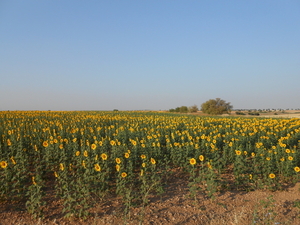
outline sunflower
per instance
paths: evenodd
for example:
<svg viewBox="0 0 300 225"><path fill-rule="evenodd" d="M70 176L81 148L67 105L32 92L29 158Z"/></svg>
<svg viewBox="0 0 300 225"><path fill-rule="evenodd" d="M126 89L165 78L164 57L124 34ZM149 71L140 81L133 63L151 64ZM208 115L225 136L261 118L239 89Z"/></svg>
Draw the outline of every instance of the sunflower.
<svg viewBox="0 0 300 225"><path fill-rule="evenodd" d="M238 150L234 151L236 152L236 155L241 155L242 152Z"/></svg>
<svg viewBox="0 0 300 225"><path fill-rule="evenodd" d="M36 185L35 178L33 175L32 180L33 185Z"/></svg>
<svg viewBox="0 0 300 225"><path fill-rule="evenodd" d="M75 155L78 156L81 154L80 151L76 151Z"/></svg>
<svg viewBox="0 0 300 225"><path fill-rule="evenodd" d="M95 145L97 144L92 144L91 147L92 150L95 150L97 146Z"/></svg>
<svg viewBox="0 0 300 225"><path fill-rule="evenodd" d="M102 160L107 160L107 155L104 153L102 153L101 156Z"/></svg>
<svg viewBox="0 0 300 225"><path fill-rule="evenodd" d="M146 155L143 154L140 156L142 159L146 159Z"/></svg>
<svg viewBox="0 0 300 225"><path fill-rule="evenodd" d="M64 166L61 162L60 164L60 170L63 171L64 170Z"/></svg>
<svg viewBox="0 0 300 225"><path fill-rule="evenodd" d="M7 145L10 146L11 146L11 142L10 139L7 139Z"/></svg>
<svg viewBox="0 0 300 225"><path fill-rule="evenodd" d="M295 172L298 172L296 173L300 172L300 168L299 167L296 167L294 168Z"/></svg>
<svg viewBox="0 0 300 225"><path fill-rule="evenodd" d="M127 173L126 172L122 172L121 175L122 179L123 178L127 177Z"/></svg>
<svg viewBox="0 0 300 225"><path fill-rule="evenodd" d="M195 158L191 158L190 160L190 164L193 165L197 164L196 163L196 159Z"/></svg>
<svg viewBox="0 0 300 225"><path fill-rule="evenodd" d="M146 163L142 163L142 167L145 168L146 167Z"/></svg>
<svg viewBox="0 0 300 225"><path fill-rule="evenodd" d="M115 170L119 172L120 170L120 165L117 164L115 168L117 169Z"/></svg>
<svg viewBox="0 0 300 225"><path fill-rule="evenodd" d="M124 155L125 158L129 158L130 155L127 151Z"/></svg>
<svg viewBox="0 0 300 225"><path fill-rule="evenodd" d="M292 151L289 149L284 150L287 152L285 153L289 153L288 154Z"/></svg>
<svg viewBox="0 0 300 225"><path fill-rule="evenodd" d="M294 157L290 156L289 155L288 160L292 161L294 159L292 158Z"/></svg>
<svg viewBox="0 0 300 225"><path fill-rule="evenodd" d="M120 158L116 158L115 160L117 164L120 164L121 163L121 159Z"/></svg>
<svg viewBox="0 0 300 225"><path fill-rule="evenodd" d="M99 172L100 170L101 172L101 168L98 163L94 165L95 170Z"/></svg>
<svg viewBox="0 0 300 225"><path fill-rule="evenodd" d="M54 175L57 179L58 175L57 172L54 172Z"/></svg>
<svg viewBox="0 0 300 225"><path fill-rule="evenodd" d="M88 157L88 153L85 149L84 154L85 155L83 156Z"/></svg>
<svg viewBox="0 0 300 225"><path fill-rule="evenodd" d="M3 169L7 167L7 165L8 165L6 161L1 161L0 163L2 169L3 167Z"/></svg>
<svg viewBox="0 0 300 225"><path fill-rule="evenodd" d="M208 162L207 165L209 169L212 169L212 166L210 162Z"/></svg>
<svg viewBox="0 0 300 225"><path fill-rule="evenodd" d="M43 147L45 147L45 148L49 146L48 141L44 141L43 143Z"/></svg>
<svg viewBox="0 0 300 225"><path fill-rule="evenodd" d="M151 157L151 162L153 165L156 164L156 160L152 158Z"/></svg>
<svg viewBox="0 0 300 225"><path fill-rule="evenodd" d="M143 176L144 172L144 170L141 170L140 175L141 176Z"/></svg>
<svg viewBox="0 0 300 225"><path fill-rule="evenodd" d="M204 157L205 156L201 155L200 154L199 159L202 163L204 161Z"/></svg>
<svg viewBox="0 0 300 225"><path fill-rule="evenodd" d="M275 174L271 173L270 175L269 173L269 178L273 179L277 176Z"/></svg>
<svg viewBox="0 0 300 225"><path fill-rule="evenodd" d="M10 158L13 164L15 165L16 163L16 161L15 161L13 156Z"/></svg>

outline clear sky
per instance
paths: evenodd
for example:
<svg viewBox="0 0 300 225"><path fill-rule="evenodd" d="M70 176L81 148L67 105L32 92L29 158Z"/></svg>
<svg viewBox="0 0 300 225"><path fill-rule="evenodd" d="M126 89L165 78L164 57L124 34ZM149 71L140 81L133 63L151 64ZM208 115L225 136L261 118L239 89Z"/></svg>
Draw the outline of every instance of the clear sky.
<svg viewBox="0 0 300 225"><path fill-rule="evenodd" d="M166 110L180 106L191 106L195 104L199 107L205 101L219 97L231 103L236 109L249 108L300 108L300 0L293 0L218 0L108 0L104 1L48 0L0 0L0 110L146 110Z"/></svg>

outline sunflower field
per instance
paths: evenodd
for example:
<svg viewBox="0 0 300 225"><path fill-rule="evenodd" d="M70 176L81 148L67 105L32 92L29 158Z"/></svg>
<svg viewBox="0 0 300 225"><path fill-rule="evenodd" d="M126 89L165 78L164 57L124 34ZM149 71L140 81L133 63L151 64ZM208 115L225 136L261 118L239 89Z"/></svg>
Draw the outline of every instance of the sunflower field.
<svg viewBox="0 0 300 225"><path fill-rule="evenodd" d="M300 119L245 118L233 117L205 117L153 112L112 112L86 111L82 112L20 111L0 112L0 199L1 203L20 202L27 211L36 217L43 217L43 210L50 198L57 198L63 206L63 212L66 217L74 217L86 218L90 208L99 201L104 201L111 195L119 196L122 200L125 213L129 213L129 209L135 205L147 205L150 195L158 195L163 193L166 183L175 171L181 170L186 176L192 197L196 199L198 194L203 194L213 198L215 193L233 189L245 191L260 189L281 190L287 185L300 181Z"/></svg>

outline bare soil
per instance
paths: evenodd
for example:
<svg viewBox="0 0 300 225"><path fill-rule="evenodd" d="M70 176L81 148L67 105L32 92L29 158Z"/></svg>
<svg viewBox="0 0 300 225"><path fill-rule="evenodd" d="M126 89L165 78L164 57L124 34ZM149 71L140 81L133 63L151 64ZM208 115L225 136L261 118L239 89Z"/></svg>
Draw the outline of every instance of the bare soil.
<svg viewBox="0 0 300 225"><path fill-rule="evenodd" d="M189 196L189 190L186 180L176 176L172 181L165 189L165 193L158 197L152 196L149 203L145 208L144 218L142 218L142 207L134 207L130 212L130 217L125 223L124 218L124 209L120 198L116 197L106 197L105 201L101 202L91 209L89 218L85 221L78 219L66 219L61 212L62 208L61 202L57 200L49 200L45 210L45 218L36 220L31 217L20 204L6 204L2 202L0 205L0 224L4 225L16 224L29 225L47 224L72 225L76 224L83 225L97 224L102 225L113 224L142 224L149 225L164 224L181 225L186 224L197 225L201 224L208 225L227 225L234 224L238 225L257 224L287 224L296 225L300 224L300 182L288 187L283 191L277 191L275 192L259 190L250 192L238 191L228 191L221 193L217 193L216 198L213 200L201 194L197 195L197 202ZM269 205L265 205L261 202L269 203Z"/></svg>

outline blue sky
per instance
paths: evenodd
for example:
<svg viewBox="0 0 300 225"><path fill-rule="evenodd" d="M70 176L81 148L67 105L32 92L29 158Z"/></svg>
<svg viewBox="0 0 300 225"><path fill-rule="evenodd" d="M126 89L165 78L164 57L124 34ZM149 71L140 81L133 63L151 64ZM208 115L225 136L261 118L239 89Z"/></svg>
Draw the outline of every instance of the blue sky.
<svg viewBox="0 0 300 225"><path fill-rule="evenodd" d="M0 8L0 110L146 110L165 110L179 106L201 105L205 101L219 97L232 103L235 108L300 108L300 1L252 0L205 1L187 0L148 0L142 1L124 0L94 1L58 0L28 1L1 0Z"/></svg>

